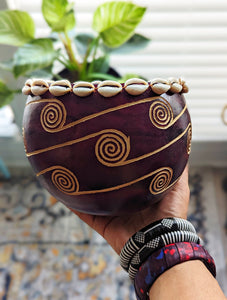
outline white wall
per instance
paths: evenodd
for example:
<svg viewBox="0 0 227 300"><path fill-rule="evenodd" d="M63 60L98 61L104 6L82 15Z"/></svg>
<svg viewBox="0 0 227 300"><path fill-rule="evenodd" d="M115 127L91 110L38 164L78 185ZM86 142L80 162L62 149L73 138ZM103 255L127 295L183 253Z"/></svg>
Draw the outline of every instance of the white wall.
<svg viewBox="0 0 227 300"><path fill-rule="evenodd" d="M138 29L139 32L146 35L152 39L151 44L145 49L133 55L122 56L116 55L112 57L111 62L121 73L132 72L138 73L148 78L173 76L186 78L191 91L186 97L192 119L193 131L193 137L191 159L191 164L208 165L227 165L227 127L222 123L221 116L222 108L227 102L227 1L219 0L214 1L194 0L162 0L158 1L152 0L140 0L135 2L146 5L148 9L146 16ZM92 19L92 13L98 5L105 1L99 0L85 0L81 1L75 1L77 24L78 31L89 31ZM21 0L7 0L11 7L27 10L31 13L38 27L37 36L47 35L47 28L40 14L40 0L33 1ZM8 164L25 164L22 142L4 141L4 147L0 139L0 155L5 158ZM0 55L6 59L11 50L7 47L0 46ZM24 100L23 95L14 100L15 104L20 105ZM17 114L18 119L21 119L21 115ZM1 0L0 7L4 4Z"/></svg>

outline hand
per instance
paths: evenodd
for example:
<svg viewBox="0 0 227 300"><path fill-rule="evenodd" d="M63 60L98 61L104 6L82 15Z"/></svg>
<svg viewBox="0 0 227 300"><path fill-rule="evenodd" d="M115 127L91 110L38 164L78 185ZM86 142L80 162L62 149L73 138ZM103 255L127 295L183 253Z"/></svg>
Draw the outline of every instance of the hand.
<svg viewBox="0 0 227 300"><path fill-rule="evenodd" d="M153 222L160 219L169 217L173 217L186 218L188 209L190 190L189 192L188 179L188 167L187 165L181 177L172 189L166 194L162 200L150 206L144 210L137 212L133 214L120 216L97 216L79 212L73 209L71 209L80 219L86 223L104 237L113 249L119 254L124 245L131 236L140 229Z"/></svg>

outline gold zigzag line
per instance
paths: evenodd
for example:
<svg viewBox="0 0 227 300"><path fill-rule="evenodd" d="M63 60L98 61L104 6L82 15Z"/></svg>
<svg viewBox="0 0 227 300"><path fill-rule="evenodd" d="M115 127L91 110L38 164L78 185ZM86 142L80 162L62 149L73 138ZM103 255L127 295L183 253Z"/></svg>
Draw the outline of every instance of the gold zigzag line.
<svg viewBox="0 0 227 300"><path fill-rule="evenodd" d="M92 194L108 192L116 190L132 185L149 177L152 176L160 171L167 169L166 167L162 167L164 168L160 168L152 172L134 180L120 185L109 188L99 190L83 191L77 191L73 193L71 193L63 192L65 193L73 196L74 195L79 195ZM49 171L50 171L55 167L51 167L44 170L37 174L37 176L43 175L44 174ZM163 192L173 185L178 179L177 180L163 190L161 191Z"/></svg>
<svg viewBox="0 0 227 300"><path fill-rule="evenodd" d="M111 108L102 111L98 113L92 114L90 115L73 122L59 128L48 130L48 131L53 133L62 131L72 127L81 123L95 118L105 114L119 110L133 106L144 103L150 102L157 99L161 99L166 102L166 99L160 96L158 97L151 97L147 98L137 101L121 105ZM55 99L43 99L39 100L33 100L26 104L27 105L43 102L59 102L59 100ZM173 125L181 116L185 111L187 107L186 103L183 109L180 114L173 119L168 126L169 127Z"/></svg>
<svg viewBox="0 0 227 300"><path fill-rule="evenodd" d="M186 129L178 136L170 142L160 148L155 150L155 151L149 153L133 159L128 160L114 164L109 164L107 165L113 167L116 166L120 166L129 164L146 158L156 154L167 148L176 142L183 136L184 136L186 132L187 132L191 125L191 123L189 123ZM106 129L108 130L103 130L97 133L93 134L87 136L82 138L57 145L43 149L28 153L27 154L28 157L42 153L53 150L59 148L71 145L89 139L107 132L109 133L110 131L113 132L118 133L118 131L116 130L110 130Z"/></svg>

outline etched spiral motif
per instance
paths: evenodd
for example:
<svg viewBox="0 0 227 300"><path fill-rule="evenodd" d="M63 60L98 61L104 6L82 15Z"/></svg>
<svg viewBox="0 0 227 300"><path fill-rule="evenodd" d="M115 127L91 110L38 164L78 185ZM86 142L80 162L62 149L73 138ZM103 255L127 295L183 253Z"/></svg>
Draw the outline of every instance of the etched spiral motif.
<svg viewBox="0 0 227 300"><path fill-rule="evenodd" d="M63 167L57 166L56 167L53 171L51 177L51 179L53 183L57 188L57 189L66 194L72 194L79 191L79 184L77 179L75 175L69 170Z"/></svg>
<svg viewBox="0 0 227 300"><path fill-rule="evenodd" d="M40 119L42 126L47 132L56 132L63 127L64 124L66 119L66 111L64 105L59 101L57 102L49 103L43 108L41 112Z"/></svg>
<svg viewBox="0 0 227 300"><path fill-rule="evenodd" d="M130 150L130 142L129 137L128 137L122 133L116 130L106 134L103 134L98 140L95 147L95 153L98 160L103 164L110 167L119 165L124 161L125 161L129 154Z"/></svg>
<svg viewBox="0 0 227 300"><path fill-rule="evenodd" d="M173 171L171 168L167 167L168 168L164 168L157 173L156 175L152 180L149 189L152 194L158 194L164 192L168 187L171 181L173 173Z"/></svg>
<svg viewBox="0 0 227 300"><path fill-rule="evenodd" d="M169 127L173 121L173 112L171 107L169 103L163 99L162 100L158 100L152 103L150 107L149 114L150 119L154 126L161 129L165 129Z"/></svg>
<svg viewBox="0 0 227 300"><path fill-rule="evenodd" d="M192 130L191 123L188 130L187 141L187 154L189 155L191 151L191 144L192 134Z"/></svg>

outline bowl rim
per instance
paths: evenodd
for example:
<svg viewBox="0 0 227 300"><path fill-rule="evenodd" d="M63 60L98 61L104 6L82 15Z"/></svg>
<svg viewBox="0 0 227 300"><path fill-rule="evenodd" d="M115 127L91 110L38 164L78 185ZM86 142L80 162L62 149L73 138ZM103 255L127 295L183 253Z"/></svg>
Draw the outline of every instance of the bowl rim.
<svg viewBox="0 0 227 300"><path fill-rule="evenodd" d="M27 95L40 96L48 91L55 96L62 96L69 93L73 93L78 96L82 98L90 95L95 92L97 92L101 95L106 98L115 96L119 93L125 90L129 95L136 96L143 94L149 87L153 93L160 95L169 92L177 94L188 93L188 86L184 80L180 78L178 79L172 77L167 79L157 78L152 80L146 81L140 78L131 78L126 81L122 83L113 80L97 81L76 81L71 83L70 81L66 79L58 80L56 81L38 78L39 79L27 79L22 89L22 94Z"/></svg>

